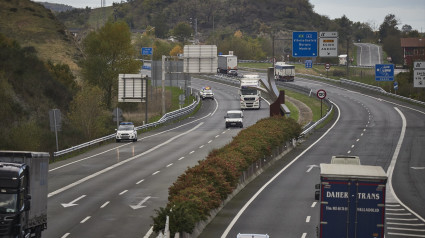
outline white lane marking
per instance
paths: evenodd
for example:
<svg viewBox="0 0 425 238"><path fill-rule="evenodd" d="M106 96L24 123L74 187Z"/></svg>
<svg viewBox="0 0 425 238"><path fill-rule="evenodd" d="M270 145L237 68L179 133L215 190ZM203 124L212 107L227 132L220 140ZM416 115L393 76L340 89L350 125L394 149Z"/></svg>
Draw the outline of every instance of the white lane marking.
<svg viewBox="0 0 425 238"><path fill-rule="evenodd" d="M148 196L146 197L140 202L136 205L130 205L130 207L134 210L146 207L147 206L143 206L143 205L147 200L151 198L151 196Z"/></svg>
<svg viewBox="0 0 425 238"><path fill-rule="evenodd" d="M173 163L171 163L166 166L167 168L173 165Z"/></svg>
<svg viewBox="0 0 425 238"><path fill-rule="evenodd" d="M385 213L385 215L401 216L409 216L413 214L411 213Z"/></svg>
<svg viewBox="0 0 425 238"><path fill-rule="evenodd" d="M326 136L334 127L338 122L340 118L340 108L334 103L335 107L337 107L338 115L338 116L333 125L316 141L306 149L299 155L293 160L289 163L281 170L274 176L264 185L257 191L241 209L233 219L221 236L221 238L226 238L228 234L239 218L242 214L247 208L259 195L263 190L279 176L295 162L308 151Z"/></svg>
<svg viewBox="0 0 425 238"><path fill-rule="evenodd" d="M203 123L203 121L196 126L189 130L185 132L175 136L160 144L140 154L127 159L113 165L95 173L85 177L77 181L59 189L48 194L48 197L51 197L65 191L78 185L91 179L109 171L122 165L126 163L141 157L167 144L172 142L172 141L193 131L200 127Z"/></svg>
<svg viewBox="0 0 425 238"><path fill-rule="evenodd" d="M356 142L357 142L361 139L357 139Z"/></svg>
<svg viewBox="0 0 425 238"><path fill-rule="evenodd" d="M303 233L301 237L301 238L305 238L307 235L307 233Z"/></svg>
<svg viewBox="0 0 425 238"><path fill-rule="evenodd" d="M213 141L211 140L209 141L207 142L210 143Z"/></svg>
<svg viewBox="0 0 425 238"><path fill-rule="evenodd" d="M400 233L388 232L388 235L396 235L406 237L425 237L425 235L418 235L410 234Z"/></svg>
<svg viewBox="0 0 425 238"><path fill-rule="evenodd" d="M127 192L129 191L127 190L125 190L120 193L118 194L121 195L122 195L126 193Z"/></svg>
<svg viewBox="0 0 425 238"><path fill-rule="evenodd" d="M108 201L104 203L100 208L103 208L107 206L110 202Z"/></svg>
<svg viewBox="0 0 425 238"><path fill-rule="evenodd" d="M137 182L136 183L137 185L143 182L145 180L143 179Z"/></svg>
<svg viewBox="0 0 425 238"><path fill-rule="evenodd" d="M83 195L79 197L68 203L61 203L61 205L65 208L78 205L79 204L76 204L77 201L87 196L85 195Z"/></svg>
<svg viewBox="0 0 425 238"><path fill-rule="evenodd" d="M70 234L71 233L67 233L65 234L60 238L65 238L69 236Z"/></svg>
<svg viewBox="0 0 425 238"><path fill-rule="evenodd" d="M397 225L412 226L425 226L425 224L423 223L414 224L408 223L401 223L389 222L385 223L388 224L393 225Z"/></svg>
<svg viewBox="0 0 425 238"><path fill-rule="evenodd" d="M149 238L153 232L153 225L150 229L143 238Z"/></svg>
<svg viewBox="0 0 425 238"><path fill-rule="evenodd" d="M386 220L390 220L403 221L416 221L419 219L415 218L386 218Z"/></svg>
<svg viewBox="0 0 425 238"><path fill-rule="evenodd" d="M216 135L215 138L217 138L221 135Z"/></svg>
<svg viewBox="0 0 425 238"><path fill-rule="evenodd" d="M397 160L404 138L406 132L406 128L407 124L406 119L403 113L396 107L393 108L399 113L399 114L402 119L402 128L398 142L392 158L391 162L387 171L388 180L389 188L388 193L390 193L393 197L400 204L410 212L425 223L425 219L420 216L420 215L416 213L401 201L395 193L392 184L392 177L395 165L396 165Z"/></svg>
<svg viewBox="0 0 425 238"><path fill-rule="evenodd" d="M91 156L74 161L55 168L49 170L49 172L68 166L86 160L103 154L119 148L133 143L134 142L131 142L124 144L110 149ZM141 138L138 140L141 140L152 137L171 131L179 128L196 122L204 119L212 115L209 112L207 115L198 119L192 121L173 128L168 129L158 133ZM155 147L153 148L158 148L156 147Z"/></svg>
<svg viewBox="0 0 425 238"><path fill-rule="evenodd" d="M310 168L305 172L309 173L313 168L318 167L320 166L316 165L307 165L309 166L306 166Z"/></svg>
<svg viewBox="0 0 425 238"><path fill-rule="evenodd" d="M84 223L91 218L91 216L87 216L87 217L80 222L80 223Z"/></svg>
<svg viewBox="0 0 425 238"><path fill-rule="evenodd" d="M311 216L307 216L306 219L306 223L309 223L311 218Z"/></svg>
<svg viewBox="0 0 425 238"><path fill-rule="evenodd" d="M186 157L180 157L178 160L180 161L181 160L185 158Z"/></svg>
<svg viewBox="0 0 425 238"><path fill-rule="evenodd" d="M155 175L161 172L159 171L154 172L152 175Z"/></svg>
<svg viewBox="0 0 425 238"><path fill-rule="evenodd" d="M204 147L204 145L202 145L199 147L200 149Z"/></svg>
<svg viewBox="0 0 425 238"><path fill-rule="evenodd" d="M114 150L127 145L133 143L131 142L132 143L127 143L113 148L99 153L88 157L65 164L49 170L49 172L57 170L62 168L79 162L84 161L91 158L101 155Z"/></svg>
<svg viewBox="0 0 425 238"><path fill-rule="evenodd" d="M192 154L196 151L192 151L188 154Z"/></svg>
<svg viewBox="0 0 425 238"><path fill-rule="evenodd" d="M318 202L313 202L311 206L313 209L317 203Z"/></svg>

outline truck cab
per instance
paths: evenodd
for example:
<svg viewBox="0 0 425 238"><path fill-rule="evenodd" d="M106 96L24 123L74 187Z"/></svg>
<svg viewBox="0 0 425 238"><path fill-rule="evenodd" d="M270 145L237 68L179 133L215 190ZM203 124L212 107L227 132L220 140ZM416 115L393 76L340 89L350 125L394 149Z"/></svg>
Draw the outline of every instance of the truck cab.
<svg viewBox="0 0 425 238"><path fill-rule="evenodd" d="M41 237L41 232L47 228L47 180L49 153L29 152L5 151L0 151L0 237Z"/></svg>
<svg viewBox="0 0 425 238"><path fill-rule="evenodd" d="M239 90L240 102L241 109L260 109L261 105L261 93L259 89L260 85L260 79L259 75L244 75L244 76L240 81L240 86Z"/></svg>

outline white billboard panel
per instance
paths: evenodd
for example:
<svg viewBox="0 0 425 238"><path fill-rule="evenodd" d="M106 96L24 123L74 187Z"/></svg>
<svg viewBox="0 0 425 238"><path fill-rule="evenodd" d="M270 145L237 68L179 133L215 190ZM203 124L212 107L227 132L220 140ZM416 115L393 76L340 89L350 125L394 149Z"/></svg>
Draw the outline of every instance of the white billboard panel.
<svg viewBox="0 0 425 238"><path fill-rule="evenodd" d="M184 73L217 73L217 47L214 45L184 45Z"/></svg>
<svg viewBox="0 0 425 238"><path fill-rule="evenodd" d="M118 87L118 102L145 102L146 100L147 76L140 74L119 74Z"/></svg>
<svg viewBox="0 0 425 238"><path fill-rule="evenodd" d="M414 64L414 87L417 88L425 88L425 61L415 61Z"/></svg>

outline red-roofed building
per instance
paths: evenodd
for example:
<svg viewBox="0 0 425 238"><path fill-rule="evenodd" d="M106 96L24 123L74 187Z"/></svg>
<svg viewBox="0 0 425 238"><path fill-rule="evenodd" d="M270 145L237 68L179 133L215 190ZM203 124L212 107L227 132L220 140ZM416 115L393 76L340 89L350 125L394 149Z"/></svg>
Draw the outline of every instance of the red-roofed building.
<svg viewBox="0 0 425 238"><path fill-rule="evenodd" d="M403 52L404 64L405 66L410 65L415 61L418 60L425 60L425 38L401 38L401 45Z"/></svg>

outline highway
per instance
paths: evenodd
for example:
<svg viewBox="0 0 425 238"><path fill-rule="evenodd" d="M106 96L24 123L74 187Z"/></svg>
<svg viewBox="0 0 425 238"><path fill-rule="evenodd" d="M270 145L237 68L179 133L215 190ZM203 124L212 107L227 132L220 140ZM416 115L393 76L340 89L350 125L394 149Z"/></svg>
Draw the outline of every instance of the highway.
<svg viewBox="0 0 425 238"><path fill-rule="evenodd" d="M383 63L381 46L369 43L354 43L355 46L357 46L357 65L360 66L375 66L375 64L381 64Z"/></svg>
<svg viewBox="0 0 425 238"><path fill-rule="evenodd" d="M422 158L425 151L425 109L378 96L360 93L326 83L309 80L297 77L294 83L314 90L325 89L328 97L337 107L335 119L324 128L317 131L290 153L258 177L230 201L204 230L200 237L235 237L239 233L266 233L273 237L316 237L316 227L318 223L319 207L314 198L314 186L319 180L319 163L329 163L331 155L360 155L362 164L382 166L389 174L391 179L387 189L387 211L386 237L425 237L425 162ZM198 161L204 159L213 148L218 148L228 143L241 130L237 128L225 129L223 116L226 110L239 108L237 88L217 82L193 79L192 88L199 89L204 86L212 86L216 99L203 101L202 106L196 114L180 122L147 132L139 132L139 142L111 143L70 159L51 164L49 172L48 229L43 233L43 237L142 237L151 234L153 210L166 206L169 186L189 167L196 165ZM269 114L267 103L262 103L262 110L245 111L244 126L248 127Z"/></svg>
<svg viewBox="0 0 425 238"><path fill-rule="evenodd" d="M199 89L204 86L211 86L215 95L215 100L204 100L200 109L195 115L182 121L147 132L139 132L139 140L134 142L111 143L75 157L51 164L49 169L48 222L48 229L43 232L43 237L51 238L64 237L142 237L150 232L152 225L151 216L155 215L154 209L165 206L168 199L168 189L175 180L189 167L196 165L198 161L204 159L213 148L219 148L228 143L242 129L238 128L225 129L224 116L226 111L230 109L239 109L239 99L236 87L197 79L192 79L192 88ZM252 126L256 121L269 115L268 104L263 102L261 110L246 111L244 117L244 127Z"/></svg>
<svg viewBox="0 0 425 238"><path fill-rule="evenodd" d="M425 237L425 189L423 181L425 181L425 161L420 159L425 151L425 110L414 106L348 90L330 84L297 78L294 83L314 90L325 89L330 100L334 102L338 109L335 120L331 124L317 132L283 161L279 161L274 167L257 178L235 197L216 217L207 227L200 237L235 237L239 233L248 233L267 234L271 237L316 237L316 227L319 221L319 207L314 198L314 185L319 182L319 173L318 164L329 163L332 155L358 155L364 165L378 165L390 172L394 166L394 172L391 180L396 196L387 190L386 227L386 237Z"/></svg>

